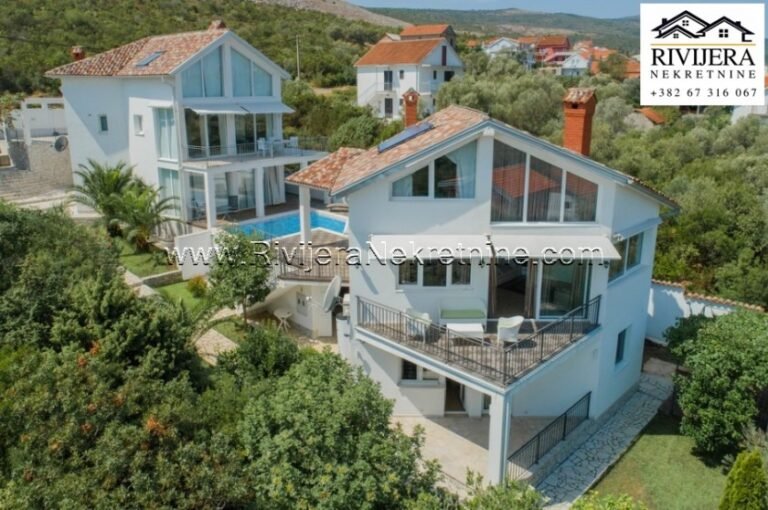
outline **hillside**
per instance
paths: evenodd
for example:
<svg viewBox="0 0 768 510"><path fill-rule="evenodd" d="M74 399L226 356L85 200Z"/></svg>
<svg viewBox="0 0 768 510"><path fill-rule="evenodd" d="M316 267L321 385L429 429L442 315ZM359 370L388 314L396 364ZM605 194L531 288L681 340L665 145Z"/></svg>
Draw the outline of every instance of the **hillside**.
<svg viewBox="0 0 768 510"><path fill-rule="evenodd" d="M378 25L393 27L401 27L410 24L398 19L380 14L374 13L364 8L349 3L343 0L253 0L254 2L268 4L297 9L306 10L311 10L333 15L352 20L362 21Z"/></svg>
<svg viewBox="0 0 768 510"><path fill-rule="evenodd" d="M310 10L238 0L112 0L105 2L98 0L32 0L23 2L0 2L0 91L56 92L58 82L43 78L44 71L70 61L69 50L73 45L80 45L90 54L101 52L149 35L205 29L212 19L223 19L229 27L291 73L296 71L296 37L300 42L302 78L323 87L354 84L355 78L354 63L364 52L367 46L381 38L385 32L398 30L393 26L383 26Z"/></svg>
<svg viewBox="0 0 768 510"><path fill-rule="evenodd" d="M414 23L427 23L446 22L452 24L455 29L483 35L509 35L514 36L553 33L566 33L574 39L587 38L593 39L596 44L616 48L629 53L636 53L639 48L639 17L634 17L615 19L601 19L561 13L546 13L534 12L517 9L489 10L448 10L371 8L375 12Z"/></svg>

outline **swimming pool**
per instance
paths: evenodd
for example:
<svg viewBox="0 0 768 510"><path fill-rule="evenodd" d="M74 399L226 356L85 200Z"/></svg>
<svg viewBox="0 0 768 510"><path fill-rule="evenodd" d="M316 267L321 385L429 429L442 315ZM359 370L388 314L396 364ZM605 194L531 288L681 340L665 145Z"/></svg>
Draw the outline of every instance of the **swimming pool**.
<svg viewBox="0 0 768 510"><path fill-rule="evenodd" d="M298 212L294 212L266 219L240 224L236 228L248 235L254 234L258 234L264 238L269 239L298 234L300 231L300 221ZM346 220L336 216L312 210L310 213L310 224L313 229L318 228L326 229L338 234L344 234L346 224Z"/></svg>

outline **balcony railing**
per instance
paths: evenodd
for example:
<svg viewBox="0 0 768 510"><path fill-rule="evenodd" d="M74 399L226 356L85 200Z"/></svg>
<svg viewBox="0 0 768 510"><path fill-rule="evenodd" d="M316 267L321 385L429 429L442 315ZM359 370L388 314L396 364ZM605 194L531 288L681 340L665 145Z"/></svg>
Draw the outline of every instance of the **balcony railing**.
<svg viewBox="0 0 768 510"><path fill-rule="evenodd" d="M280 278L290 280L323 281L330 281L336 276L340 276L343 282L349 282L349 265L346 260L339 258L336 260L329 260L327 264L320 264L319 261L312 258L294 258L287 260L283 257L279 257L278 269Z"/></svg>
<svg viewBox="0 0 768 510"><path fill-rule="evenodd" d="M392 91L393 89L393 83L391 82L384 82L383 85L383 90L386 91Z"/></svg>
<svg viewBox="0 0 768 510"><path fill-rule="evenodd" d="M561 442L582 423L589 418L591 392L589 392L572 406L564 413L555 419L537 434L508 457L511 478L516 479L524 478L529 469L540 461L542 457L550 451Z"/></svg>
<svg viewBox="0 0 768 510"><path fill-rule="evenodd" d="M191 145L187 146L185 153L189 161L198 162L204 166L219 166L234 161L256 159L263 159L290 156L300 156L306 153L328 151L328 137L293 137L286 140L260 140L255 142L232 145L211 145L207 146Z"/></svg>
<svg viewBox="0 0 768 510"><path fill-rule="evenodd" d="M357 327L375 334L448 364L454 365L494 383L505 386L549 359L596 328L599 322L600 295L560 318L548 323L536 332L525 336L521 335L516 342L505 346L498 345L494 337L487 335L483 338L471 338L453 332L445 327L409 315L401 311L361 297L357 297Z"/></svg>

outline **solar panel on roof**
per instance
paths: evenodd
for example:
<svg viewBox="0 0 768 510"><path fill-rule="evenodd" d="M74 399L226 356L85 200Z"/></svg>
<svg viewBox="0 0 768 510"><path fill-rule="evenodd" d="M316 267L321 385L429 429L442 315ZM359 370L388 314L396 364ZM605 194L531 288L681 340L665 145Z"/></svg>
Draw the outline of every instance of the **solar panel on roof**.
<svg viewBox="0 0 768 510"><path fill-rule="evenodd" d="M145 67L152 63L155 60L161 56L165 51L156 51L143 58L135 64L135 67Z"/></svg>
<svg viewBox="0 0 768 510"><path fill-rule="evenodd" d="M384 141L378 145L378 152L381 153L393 148L427 131L431 130L434 126L428 122L421 122L421 123L411 126L394 136Z"/></svg>

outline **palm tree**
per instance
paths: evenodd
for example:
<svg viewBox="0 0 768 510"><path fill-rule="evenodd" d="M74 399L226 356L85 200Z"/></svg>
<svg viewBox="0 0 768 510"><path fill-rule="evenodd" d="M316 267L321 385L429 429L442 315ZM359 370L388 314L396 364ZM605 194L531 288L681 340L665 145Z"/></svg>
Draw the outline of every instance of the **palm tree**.
<svg viewBox="0 0 768 510"><path fill-rule="evenodd" d="M75 194L73 201L91 208L101 216L101 220L109 233L114 236L119 234L119 221L118 214L121 208L121 195L127 191L134 181L133 172L133 167L129 167L126 163L120 162L113 166L106 164L101 164L89 158L87 165L79 165L80 169L75 172L83 184L74 186Z"/></svg>
<svg viewBox="0 0 768 510"><path fill-rule="evenodd" d="M168 213L175 210L175 197L159 198L159 189L148 186L139 180L135 180L122 194L117 215L122 224L125 238L135 246L138 251L149 251L151 237L153 232L168 221L177 221L168 217Z"/></svg>

